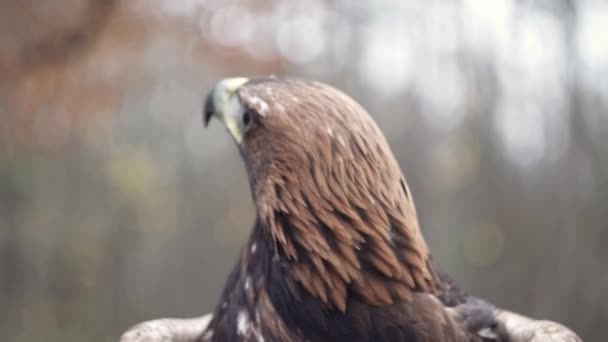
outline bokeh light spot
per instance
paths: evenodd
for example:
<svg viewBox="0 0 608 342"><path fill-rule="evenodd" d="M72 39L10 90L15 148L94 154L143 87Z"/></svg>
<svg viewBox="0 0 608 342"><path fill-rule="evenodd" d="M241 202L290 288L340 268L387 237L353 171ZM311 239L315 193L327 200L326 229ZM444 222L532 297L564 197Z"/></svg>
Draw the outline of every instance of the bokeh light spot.
<svg viewBox="0 0 608 342"><path fill-rule="evenodd" d="M302 16L286 20L279 26L276 40L279 52L289 61L296 64L305 64L310 62L324 53L325 47L325 36L320 22L312 17Z"/></svg>

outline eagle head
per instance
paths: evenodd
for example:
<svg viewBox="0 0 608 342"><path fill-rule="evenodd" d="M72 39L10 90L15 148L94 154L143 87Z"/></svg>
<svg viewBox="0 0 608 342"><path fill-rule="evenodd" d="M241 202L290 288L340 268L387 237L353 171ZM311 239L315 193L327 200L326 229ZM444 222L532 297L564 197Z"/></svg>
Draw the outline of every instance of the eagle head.
<svg viewBox="0 0 608 342"><path fill-rule="evenodd" d="M204 112L205 125L213 116L224 124L238 146L246 166L258 217L271 241L276 257L288 261L292 277L315 297L334 307L344 310L347 293L352 292L371 304L383 305L406 298L412 290L432 291L433 281L428 264L428 250L419 230L415 209L399 166L382 132L368 113L357 103L339 90L319 82L291 79L267 78L255 79L231 78L220 81L207 97Z"/></svg>

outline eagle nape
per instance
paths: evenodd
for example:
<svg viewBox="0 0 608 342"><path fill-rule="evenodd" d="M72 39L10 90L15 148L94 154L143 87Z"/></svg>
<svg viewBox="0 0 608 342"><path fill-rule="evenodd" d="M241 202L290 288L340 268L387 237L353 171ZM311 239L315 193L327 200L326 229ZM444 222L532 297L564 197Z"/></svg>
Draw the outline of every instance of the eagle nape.
<svg viewBox="0 0 608 342"><path fill-rule="evenodd" d="M206 126L213 116L223 123L240 148L249 177L256 215L248 242L241 252L210 319L192 341L452 341L543 341L559 335L558 341L581 341L576 335L564 326L548 321L537 321L501 310L464 292L435 266L419 225L414 203L402 172L381 130L364 108L343 92L320 82L294 79L267 78L263 79L229 78L219 82L205 99L203 117ZM180 330L180 323L172 322L167 331ZM545 322L542 329L533 322Z"/></svg>

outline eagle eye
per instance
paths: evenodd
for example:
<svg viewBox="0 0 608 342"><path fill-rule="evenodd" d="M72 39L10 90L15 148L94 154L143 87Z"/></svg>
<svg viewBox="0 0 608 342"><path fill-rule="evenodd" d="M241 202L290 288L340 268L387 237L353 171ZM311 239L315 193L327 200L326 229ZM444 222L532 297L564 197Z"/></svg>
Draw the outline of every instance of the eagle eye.
<svg viewBox="0 0 608 342"><path fill-rule="evenodd" d="M242 116L242 124L245 131L249 130L251 127L253 123L254 118L254 114L252 110L253 109L246 108Z"/></svg>

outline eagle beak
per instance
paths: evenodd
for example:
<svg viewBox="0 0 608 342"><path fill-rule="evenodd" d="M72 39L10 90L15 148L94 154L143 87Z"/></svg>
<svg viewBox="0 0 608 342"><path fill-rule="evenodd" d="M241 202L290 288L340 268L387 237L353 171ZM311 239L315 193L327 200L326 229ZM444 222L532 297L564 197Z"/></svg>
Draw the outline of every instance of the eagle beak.
<svg viewBox="0 0 608 342"><path fill-rule="evenodd" d="M247 82L247 78L238 77L225 79L219 82L207 96L205 101L203 118L205 127L207 126L212 116L214 116L224 123L230 133L239 145L243 139L242 128L242 122L241 118L243 113L242 107L239 101L235 96L237 89Z"/></svg>

